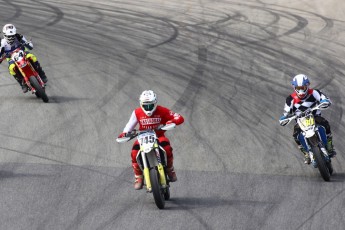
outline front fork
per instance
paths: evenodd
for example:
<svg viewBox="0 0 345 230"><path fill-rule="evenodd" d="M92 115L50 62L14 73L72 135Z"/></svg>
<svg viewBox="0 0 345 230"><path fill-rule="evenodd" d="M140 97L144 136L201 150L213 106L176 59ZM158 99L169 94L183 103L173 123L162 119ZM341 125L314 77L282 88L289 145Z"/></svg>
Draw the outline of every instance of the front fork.
<svg viewBox="0 0 345 230"><path fill-rule="evenodd" d="M156 148L154 148L158 164L157 167L159 174L160 183L163 189L167 187L167 183L163 165L162 164L159 149L159 147L157 143L153 146ZM147 189L148 193L152 191L152 187L150 179L150 174L149 169L146 158L146 153L144 152L142 152L143 162L143 168L144 166L143 172L146 184Z"/></svg>
<svg viewBox="0 0 345 230"><path fill-rule="evenodd" d="M318 145L325 158L328 162L329 159L329 156L327 151L325 147L327 144L327 138L325 128L321 126L317 126L315 130L315 135L307 139L301 132L298 136L298 139L302 145L305 150L309 153L311 159L314 159L313 153L311 150L310 144L314 145ZM321 141L321 142L319 141L320 139Z"/></svg>

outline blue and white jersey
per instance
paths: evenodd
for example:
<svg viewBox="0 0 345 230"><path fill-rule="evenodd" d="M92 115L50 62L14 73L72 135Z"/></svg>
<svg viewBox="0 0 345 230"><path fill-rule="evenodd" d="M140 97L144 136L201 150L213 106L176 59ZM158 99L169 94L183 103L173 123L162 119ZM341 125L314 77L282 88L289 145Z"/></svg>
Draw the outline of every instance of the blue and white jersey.
<svg viewBox="0 0 345 230"><path fill-rule="evenodd" d="M312 107L317 104L322 100L327 100L331 103L330 99L324 94L319 90L315 89L309 89L307 95L304 99L300 99L297 95L297 93L295 92L287 97L286 102L284 108L284 116L294 114L298 115L299 113L304 111ZM312 113L317 116L321 115L321 110L317 110Z"/></svg>

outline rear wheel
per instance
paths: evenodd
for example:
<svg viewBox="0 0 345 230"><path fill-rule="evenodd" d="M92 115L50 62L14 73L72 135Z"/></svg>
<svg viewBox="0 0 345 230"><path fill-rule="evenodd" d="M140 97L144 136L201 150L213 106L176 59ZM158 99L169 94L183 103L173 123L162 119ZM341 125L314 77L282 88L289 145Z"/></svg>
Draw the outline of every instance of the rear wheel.
<svg viewBox="0 0 345 230"><path fill-rule="evenodd" d="M325 181L330 181L330 172L328 167L327 166L323 156L320 154L322 154L318 146L312 146L312 151L314 156L317 163L318 168L322 177Z"/></svg>
<svg viewBox="0 0 345 230"><path fill-rule="evenodd" d="M37 93L35 93L38 98L42 98L42 99L46 104L49 100L49 99L46 93L45 94L45 89L41 87L41 86L38 82L36 78L33 76L31 77L30 78L30 82L33 88L35 88L36 92Z"/></svg>
<svg viewBox="0 0 345 230"><path fill-rule="evenodd" d="M160 209L164 209L165 203L165 199L163 194L163 190L159 182L159 176L158 172L156 168L151 168L150 171L150 178L152 189L153 196L157 207Z"/></svg>

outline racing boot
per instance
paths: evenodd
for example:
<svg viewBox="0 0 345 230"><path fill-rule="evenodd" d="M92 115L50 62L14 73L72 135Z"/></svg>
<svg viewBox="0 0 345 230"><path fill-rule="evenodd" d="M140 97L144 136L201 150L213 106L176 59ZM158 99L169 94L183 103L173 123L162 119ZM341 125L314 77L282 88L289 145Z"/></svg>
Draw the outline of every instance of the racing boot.
<svg viewBox="0 0 345 230"><path fill-rule="evenodd" d="M142 175L140 176L135 176L135 181L134 186L135 190L139 190L143 188L143 177Z"/></svg>
<svg viewBox="0 0 345 230"><path fill-rule="evenodd" d="M174 182L178 180L177 179L176 172L174 171L174 167L169 167L171 168L167 168L167 172L170 182Z"/></svg>
<svg viewBox="0 0 345 230"><path fill-rule="evenodd" d="M172 148L170 147L171 148L166 150L168 152L170 149L170 154L167 156L167 162L166 171L169 178L170 182L174 182L178 180L177 179L176 172L174 170L173 163L173 159Z"/></svg>
<svg viewBox="0 0 345 230"><path fill-rule="evenodd" d="M45 73L40 65L40 64L37 60L34 64L33 62L35 68L37 71L39 75L44 83L47 83L48 80Z"/></svg>
<svg viewBox="0 0 345 230"><path fill-rule="evenodd" d="M327 140L327 144L326 148L329 154L330 159L331 158L335 156L336 154L336 152L333 145L332 139L332 135L328 135Z"/></svg>
<svg viewBox="0 0 345 230"><path fill-rule="evenodd" d="M142 172L138 164L139 163L132 163L132 165L135 176L134 188L137 190L139 190L143 188L143 177Z"/></svg>
<svg viewBox="0 0 345 230"><path fill-rule="evenodd" d="M28 91L28 87L24 82L23 77L19 76L21 75L15 74L14 77L20 85L22 88L23 93L27 93Z"/></svg>
<svg viewBox="0 0 345 230"><path fill-rule="evenodd" d="M308 152L306 151L302 145L299 145L298 147L303 154L304 156L304 163L309 165L311 162L310 156Z"/></svg>

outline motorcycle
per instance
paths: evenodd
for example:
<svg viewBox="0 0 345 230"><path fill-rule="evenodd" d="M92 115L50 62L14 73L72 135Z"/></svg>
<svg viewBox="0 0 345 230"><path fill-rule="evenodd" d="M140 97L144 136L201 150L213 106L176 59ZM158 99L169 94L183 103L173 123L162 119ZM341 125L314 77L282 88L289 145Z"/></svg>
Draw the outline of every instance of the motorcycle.
<svg viewBox="0 0 345 230"><path fill-rule="evenodd" d="M139 131L135 130L128 134L124 137L115 139L118 143L122 143L127 142L132 139L136 137L140 145L140 149L136 157L138 165L143 172L146 188L148 193L153 193L154 200L156 205L159 209L164 209L165 205L165 200L170 200L170 190L169 179L167 175L167 170L166 166L167 162L167 157L166 152L163 147L159 145L158 138L154 129L151 129ZM169 130L173 129L177 124L171 123L157 129L155 130Z"/></svg>
<svg viewBox="0 0 345 230"><path fill-rule="evenodd" d="M45 84L35 69L32 65L30 61L26 58L26 54L25 49L23 44L21 47L19 47L6 55L0 59L2 61L7 58L9 57L13 60L17 70L22 75L24 80L23 84L25 84L28 86L28 90L32 92L32 94L36 94L36 97L41 98L46 104L49 100L49 99L45 91Z"/></svg>
<svg viewBox="0 0 345 230"><path fill-rule="evenodd" d="M333 168L329 154L325 146L327 145L327 140L326 131L325 127L315 123L314 115L313 115L312 111L317 110L322 110L328 107L328 103L321 103L297 115L294 115L280 121L281 125L286 125L292 121L292 120L297 119L297 123L302 131L297 137L306 151L308 152L314 168L318 168L322 178L326 181L330 181L330 177L333 173Z"/></svg>

